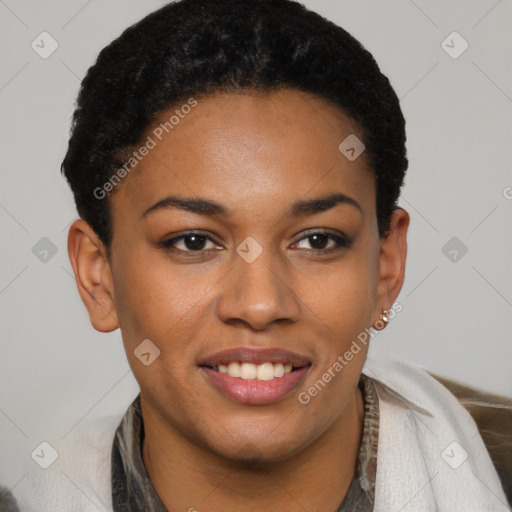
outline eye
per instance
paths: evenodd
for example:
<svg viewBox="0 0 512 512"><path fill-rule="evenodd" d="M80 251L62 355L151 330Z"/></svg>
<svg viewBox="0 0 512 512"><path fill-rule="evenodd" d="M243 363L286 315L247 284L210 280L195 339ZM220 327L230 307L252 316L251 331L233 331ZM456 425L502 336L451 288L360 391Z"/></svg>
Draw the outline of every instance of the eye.
<svg viewBox="0 0 512 512"><path fill-rule="evenodd" d="M218 244L209 236L199 233L187 233L171 239L163 241L160 245L165 248L173 249L184 252L205 252L217 248Z"/></svg>
<svg viewBox="0 0 512 512"><path fill-rule="evenodd" d="M299 249L309 249L314 251L326 253L343 248L349 248L352 242L348 238L324 232L313 232L308 234L297 242ZM300 246L305 240L310 247Z"/></svg>

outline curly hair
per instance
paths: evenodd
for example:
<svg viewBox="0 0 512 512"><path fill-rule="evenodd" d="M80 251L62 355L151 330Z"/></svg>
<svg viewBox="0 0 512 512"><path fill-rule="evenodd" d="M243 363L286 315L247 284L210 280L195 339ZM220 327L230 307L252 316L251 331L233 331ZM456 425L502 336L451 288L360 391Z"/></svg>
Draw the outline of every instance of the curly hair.
<svg viewBox="0 0 512 512"><path fill-rule="evenodd" d="M377 221L381 238L387 232L391 215L396 206L407 167L405 122L396 94L387 77L382 74L373 56L347 31L293 0L176 0L151 13L130 27L102 50L82 81L72 122L68 149L60 169L72 188L79 216L90 224L106 247L110 247L113 235L109 200L100 198L92 192L106 182L123 163L121 156L136 146L160 113L193 96L235 91L247 88L259 91L269 91L286 88L311 93L335 105L356 122L360 130L375 180Z"/></svg>

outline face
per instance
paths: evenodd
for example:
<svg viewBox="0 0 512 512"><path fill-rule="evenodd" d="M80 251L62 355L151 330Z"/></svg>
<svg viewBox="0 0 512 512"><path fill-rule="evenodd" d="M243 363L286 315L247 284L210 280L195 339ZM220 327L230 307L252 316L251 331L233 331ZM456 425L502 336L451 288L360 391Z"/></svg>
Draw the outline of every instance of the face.
<svg viewBox="0 0 512 512"><path fill-rule="evenodd" d="M338 109L319 98L300 92L284 90L270 93L225 93L203 98L160 140L148 131L156 143L110 199L114 233L110 260L98 278L111 321L107 328L89 309L93 323L100 331L120 327L129 363L140 386L145 416L163 428L227 459L252 458L281 461L305 448L338 424L354 396L368 347L360 343L360 350L336 372L335 362L349 350L354 340L378 319L382 309L391 307L403 280L404 230L390 242L388 254L377 232L375 184L365 152L351 162L337 148L350 133L362 138L356 125ZM134 355L143 340L152 340L143 350L147 365ZM175 109L162 113L161 121L169 120ZM316 383L317 393L307 393Z"/></svg>

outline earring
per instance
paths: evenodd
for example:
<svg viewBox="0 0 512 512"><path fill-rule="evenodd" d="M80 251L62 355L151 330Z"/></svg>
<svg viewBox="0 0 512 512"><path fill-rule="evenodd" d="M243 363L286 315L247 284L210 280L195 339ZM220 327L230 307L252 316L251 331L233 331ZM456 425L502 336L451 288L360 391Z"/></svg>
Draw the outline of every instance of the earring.
<svg viewBox="0 0 512 512"><path fill-rule="evenodd" d="M389 318L390 310L388 309L383 309L381 315L381 320L387 325L389 322Z"/></svg>

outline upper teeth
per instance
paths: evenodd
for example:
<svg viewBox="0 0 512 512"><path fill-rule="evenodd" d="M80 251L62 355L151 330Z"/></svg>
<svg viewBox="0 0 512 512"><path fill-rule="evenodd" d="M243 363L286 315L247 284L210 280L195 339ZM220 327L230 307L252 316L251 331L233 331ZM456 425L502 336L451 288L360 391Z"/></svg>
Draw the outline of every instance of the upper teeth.
<svg viewBox="0 0 512 512"><path fill-rule="evenodd" d="M229 376L241 378L247 380L255 379L262 380L271 380L274 378L279 378L292 371L292 365L279 363L273 364L272 362L268 362L258 365L248 363L230 362L228 365L218 364L218 371L222 373L227 373Z"/></svg>

